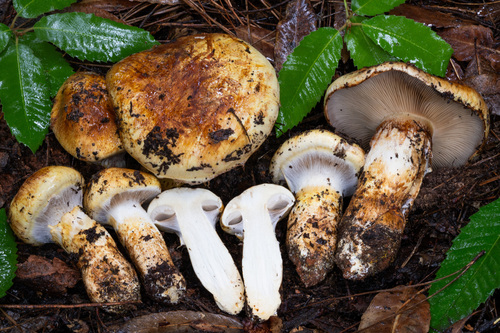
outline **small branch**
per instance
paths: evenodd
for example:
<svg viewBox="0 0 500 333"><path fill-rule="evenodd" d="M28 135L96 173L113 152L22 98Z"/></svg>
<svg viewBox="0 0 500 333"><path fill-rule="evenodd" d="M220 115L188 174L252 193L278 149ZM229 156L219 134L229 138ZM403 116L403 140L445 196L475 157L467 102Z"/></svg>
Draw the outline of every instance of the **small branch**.
<svg viewBox="0 0 500 333"><path fill-rule="evenodd" d="M120 302L95 303L90 303L70 304L72 305L64 304L42 304L38 305L16 304L0 304L0 308L13 309L50 309L54 308L61 309L67 309L89 307L97 307L112 306L132 304L141 304L141 301L124 301Z"/></svg>

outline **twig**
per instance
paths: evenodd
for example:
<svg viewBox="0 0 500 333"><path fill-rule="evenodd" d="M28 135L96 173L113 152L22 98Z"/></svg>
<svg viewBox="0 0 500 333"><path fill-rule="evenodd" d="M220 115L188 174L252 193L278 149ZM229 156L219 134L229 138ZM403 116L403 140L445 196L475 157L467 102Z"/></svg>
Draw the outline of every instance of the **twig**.
<svg viewBox="0 0 500 333"><path fill-rule="evenodd" d="M121 302L94 303L90 303L70 304L72 305L64 304L42 304L38 305L20 304L0 304L0 309L4 308L9 309L54 309L52 308L60 309L58 308L67 309L89 307L97 307L112 306L132 304L141 304L141 301L123 301Z"/></svg>

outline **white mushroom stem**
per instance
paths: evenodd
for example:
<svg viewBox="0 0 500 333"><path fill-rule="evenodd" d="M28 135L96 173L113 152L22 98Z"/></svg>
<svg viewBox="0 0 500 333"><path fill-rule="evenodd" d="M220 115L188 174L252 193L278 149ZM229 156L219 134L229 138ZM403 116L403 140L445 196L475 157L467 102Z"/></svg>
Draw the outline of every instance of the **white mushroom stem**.
<svg viewBox="0 0 500 333"><path fill-rule="evenodd" d="M177 233L182 242L187 248L194 271L203 285L213 295L218 307L229 314L238 314L242 309L245 302L243 281L229 252L220 239L215 229L215 224L222 207L222 201L213 193L205 189L181 188L175 188L164 192L152 201L148 208L148 212L160 230Z"/></svg>
<svg viewBox="0 0 500 333"><path fill-rule="evenodd" d="M420 119L408 116L386 120L380 125L371 141L371 145L358 186L341 221L337 247L336 262L343 272L344 277L350 279L361 279L385 269L393 260L399 248L408 213L418 193L424 176L430 169L432 127L428 123Z"/></svg>
<svg viewBox="0 0 500 333"><path fill-rule="evenodd" d="M132 200L117 200L116 204L109 209L109 220L116 232L122 244L126 249L138 272L142 279L147 292L152 297L159 300L165 300L172 303L177 303L185 290L185 283L184 279L177 270L174 265L168 250L161 234L147 213L139 203Z"/></svg>
<svg viewBox="0 0 500 333"><path fill-rule="evenodd" d="M279 290L282 280L282 259L279 244L275 235L275 227L277 222L288 213L295 201L293 194L282 186L271 184L263 184L250 188L229 202L223 214L221 221L224 229L229 232L243 238L243 250L242 269L247 301L253 315L262 320L267 320L271 316L275 314L281 303L281 299Z"/></svg>
<svg viewBox="0 0 500 333"><path fill-rule="evenodd" d="M304 283L307 287L315 285L324 279L327 273L333 268L334 264L333 258L336 247L337 237L337 228L340 220L340 216L342 201L342 195L332 187L324 185L325 186L313 186L304 188L296 194L296 203L288 216L287 246L289 257L295 265L298 273Z"/></svg>
<svg viewBox="0 0 500 333"><path fill-rule="evenodd" d="M80 270L88 296L94 302L116 302L130 300L140 300L140 290L138 278L134 269L119 251L113 239L103 226L98 224L84 213L80 207L76 206L73 210L63 215L61 221L54 226L49 226L53 241L60 245L67 252L78 256L77 264ZM116 312L124 310L125 306L112 306L105 308L109 311Z"/></svg>

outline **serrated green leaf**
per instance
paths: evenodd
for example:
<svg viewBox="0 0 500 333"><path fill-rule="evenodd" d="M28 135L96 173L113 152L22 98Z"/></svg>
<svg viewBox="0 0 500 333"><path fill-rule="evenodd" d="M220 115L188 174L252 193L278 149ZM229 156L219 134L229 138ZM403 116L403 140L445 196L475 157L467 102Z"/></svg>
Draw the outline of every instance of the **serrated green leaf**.
<svg viewBox="0 0 500 333"><path fill-rule="evenodd" d="M470 217L470 222L462 229L460 234L454 239L453 244L447 253L446 257L437 273L436 279L450 275L465 266L481 252L485 251L484 255L475 262L465 274L441 292L429 299L431 307L431 327L438 330L443 330L455 322L465 317L471 313L492 294L495 289L500 287L500 199L497 200L483 207L475 214ZM429 294L434 294L456 277L452 276L432 284Z"/></svg>
<svg viewBox="0 0 500 333"><path fill-rule="evenodd" d="M64 8L76 2L76 0L19 0L13 0L13 5L19 16L26 18L35 18L45 13L55 10L59 10Z"/></svg>
<svg viewBox="0 0 500 333"><path fill-rule="evenodd" d="M50 96L53 97L57 94L58 90L67 78L74 73L73 69L63 57L61 53L57 51L53 45L37 38L34 33L28 33L20 38L20 43L26 45L31 48L35 55L35 56L39 58L46 73L50 88Z"/></svg>
<svg viewBox="0 0 500 333"><path fill-rule="evenodd" d="M388 61L394 61L398 58L393 57L370 39L364 32L360 25L353 25L346 33L344 37L347 48L350 52L350 55L355 65L359 69L364 67L373 66ZM367 19L366 18L358 16L351 17L351 23L360 23Z"/></svg>
<svg viewBox="0 0 500 333"><path fill-rule="evenodd" d="M337 67L342 47L342 38L339 32L332 28L325 27L317 30L306 36L288 57L279 73L280 93L281 107L275 127L276 135L279 136L298 124L311 110L319 101L331 80Z"/></svg>
<svg viewBox="0 0 500 333"><path fill-rule="evenodd" d="M36 36L40 39L46 41L51 42L61 49L65 51L70 55L79 59L92 61L115 62L131 54L151 48L158 43L148 32L142 29L115 22L111 20L99 17L92 14L76 13L66 13L62 14L55 14L43 17L34 26Z"/></svg>
<svg viewBox="0 0 500 333"><path fill-rule="evenodd" d="M13 285L13 281L17 267L17 247L15 238L8 224L5 209L0 209L0 298L5 296L7 290Z"/></svg>
<svg viewBox="0 0 500 333"><path fill-rule="evenodd" d="M351 0L351 8L354 13L361 15L372 16L382 14L396 7L405 2L405 0Z"/></svg>
<svg viewBox="0 0 500 333"><path fill-rule="evenodd" d="M49 86L40 60L36 57L31 49L25 45L11 42L6 51L0 57L0 97L3 107L4 117L12 133L18 141L26 145L31 149L34 154L43 141L47 132L50 121L51 103L49 92Z"/></svg>
<svg viewBox="0 0 500 333"><path fill-rule="evenodd" d="M12 36L12 32L9 27L4 24L0 23L0 53L5 49Z"/></svg>
<svg viewBox="0 0 500 333"><path fill-rule="evenodd" d="M380 15L361 22L363 30L372 40L386 51L400 59L413 64L427 72L439 76L444 76L446 72L447 66L453 50L449 45L427 26L404 17L388 15Z"/></svg>

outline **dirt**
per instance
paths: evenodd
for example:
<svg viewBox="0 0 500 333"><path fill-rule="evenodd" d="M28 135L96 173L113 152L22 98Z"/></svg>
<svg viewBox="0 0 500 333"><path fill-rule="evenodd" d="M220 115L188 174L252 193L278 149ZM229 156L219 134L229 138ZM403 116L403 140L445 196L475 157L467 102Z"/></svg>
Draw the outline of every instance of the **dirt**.
<svg viewBox="0 0 500 333"><path fill-rule="evenodd" d="M343 279L340 270L336 268L317 286L306 288L300 281L293 265L286 255L285 243L286 221L279 222L276 231L283 255L283 280L281 289L282 301L277 317L261 326L252 323L244 312L234 318L245 323L249 331L260 329L264 331L281 327L281 331L324 332L353 332L374 294L368 292L391 288L400 285L412 285L432 280L453 239L468 222L470 216L482 206L500 197L500 116L492 116L490 137L481 154L465 167L435 170L426 176L419 194L411 211L396 260L384 271L363 281L350 281ZM188 286L187 295L178 305L165 305L150 300L143 293L142 302L122 315L112 315L95 306L78 307L74 305L89 303L81 280L73 287L49 292L18 278L14 279L14 285L0 301L4 305L17 305L17 309L0 306L0 331L19 332L105 332L128 321L132 318L152 313L185 310L222 314L211 296L198 281L191 266L186 248L180 246L177 236L164 234L174 262L185 277ZM35 154L14 139L0 111L0 207L8 209L10 201L27 177L44 166L53 165L70 166L80 171L88 182L101 167L74 159L60 145L50 130L42 145ZM273 133L244 166L226 173L203 185L221 197L224 204L251 186L271 181L268 172L270 161L277 147L290 136L312 128L329 129L320 109L315 109L300 125L278 139ZM18 261L24 264L33 254L49 259L58 258L71 268L76 268L73 258L56 245L31 246L18 242ZM487 324L497 316L500 293L496 291L465 324L470 330L483 327L482 332L493 332ZM242 245L236 238L226 234L218 228L219 235L227 246L237 265L241 267ZM346 65L340 67L338 75L347 73L353 66ZM127 167L138 168L138 164L128 156ZM0 9L0 19L5 19L10 9ZM93 66L85 63L83 69ZM76 70L81 65L73 64Z"/></svg>

